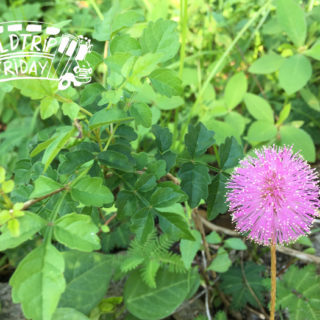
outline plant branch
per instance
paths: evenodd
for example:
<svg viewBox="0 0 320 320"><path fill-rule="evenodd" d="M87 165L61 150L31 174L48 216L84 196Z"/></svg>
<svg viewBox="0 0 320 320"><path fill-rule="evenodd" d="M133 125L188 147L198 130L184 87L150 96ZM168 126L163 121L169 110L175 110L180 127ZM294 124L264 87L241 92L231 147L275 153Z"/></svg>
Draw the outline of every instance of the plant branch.
<svg viewBox="0 0 320 320"><path fill-rule="evenodd" d="M54 195L62 191L67 189L68 187L69 186L65 186L63 187L58 189L48 194L41 197L29 200L25 202L22 208L22 210L26 210L31 206L36 203L41 201Z"/></svg>
<svg viewBox="0 0 320 320"><path fill-rule="evenodd" d="M275 314L276 293L276 246L272 241L271 248L271 293L270 312L270 320L274 320Z"/></svg>

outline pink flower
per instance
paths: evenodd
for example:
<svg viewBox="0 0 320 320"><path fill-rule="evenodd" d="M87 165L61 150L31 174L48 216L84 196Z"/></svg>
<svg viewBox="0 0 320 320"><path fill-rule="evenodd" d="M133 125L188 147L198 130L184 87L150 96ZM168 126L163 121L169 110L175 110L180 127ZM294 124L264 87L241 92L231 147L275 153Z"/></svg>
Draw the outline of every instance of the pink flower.
<svg viewBox="0 0 320 320"><path fill-rule="evenodd" d="M300 236L309 232L314 218L318 213L317 209L320 204L319 198L318 175L302 157L299 153L292 153L292 147L265 147L261 150L255 151L257 157L247 156L234 171L227 185L228 190L227 197L234 221L239 232L248 233L248 237L261 244L267 245L285 243L296 240Z"/></svg>

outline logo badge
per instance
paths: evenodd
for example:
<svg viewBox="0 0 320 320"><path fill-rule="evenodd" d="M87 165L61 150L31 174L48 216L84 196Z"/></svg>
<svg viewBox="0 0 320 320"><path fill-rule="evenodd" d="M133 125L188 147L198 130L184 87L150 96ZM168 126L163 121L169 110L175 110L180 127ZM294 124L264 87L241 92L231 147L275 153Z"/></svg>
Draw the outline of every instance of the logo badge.
<svg viewBox="0 0 320 320"><path fill-rule="evenodd" d="M93 71L89 63L86 59L92 50L91 40L86 37L62 33L60 28L43 23L38 22L20 21L8 22L0 23L0 82L25 79L39 79L50 80L59 82L58 90L66 90L71 84L76 87L90 82Z"/></svg>

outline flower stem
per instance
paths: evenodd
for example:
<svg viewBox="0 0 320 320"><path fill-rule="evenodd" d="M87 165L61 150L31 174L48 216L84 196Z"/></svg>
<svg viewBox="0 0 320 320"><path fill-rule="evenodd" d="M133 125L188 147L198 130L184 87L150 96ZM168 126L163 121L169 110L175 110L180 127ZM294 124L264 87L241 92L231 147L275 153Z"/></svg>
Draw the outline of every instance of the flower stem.
<svg viewBox="0 0 320 320"><path fill-rule="evenodd" d="M275 314L276 293L276 245L272 243L271 246L271 296L270 315L270 320L274 320Z"/></svg>

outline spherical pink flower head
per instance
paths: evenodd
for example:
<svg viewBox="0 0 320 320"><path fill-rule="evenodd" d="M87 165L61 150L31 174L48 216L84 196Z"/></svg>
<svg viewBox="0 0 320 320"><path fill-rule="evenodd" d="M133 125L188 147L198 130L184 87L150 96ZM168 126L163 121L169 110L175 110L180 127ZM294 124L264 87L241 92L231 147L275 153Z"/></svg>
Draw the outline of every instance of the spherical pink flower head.
<svg viewBox="0 0 320 320"><path fill-rule="evenodd" d="M292 153L292 147L265 147L261 150L255 151L256 157L247 156L234 171L227 185L228 190L227 197L230 211L232 211L233 219L239 232L249 233L248 237L261 244L268 245L280 243L288 243L309 232L314 218L318 213L317 209L320 203L319 198L318 177L316 173L307 163L299 153Z"/></svg>

